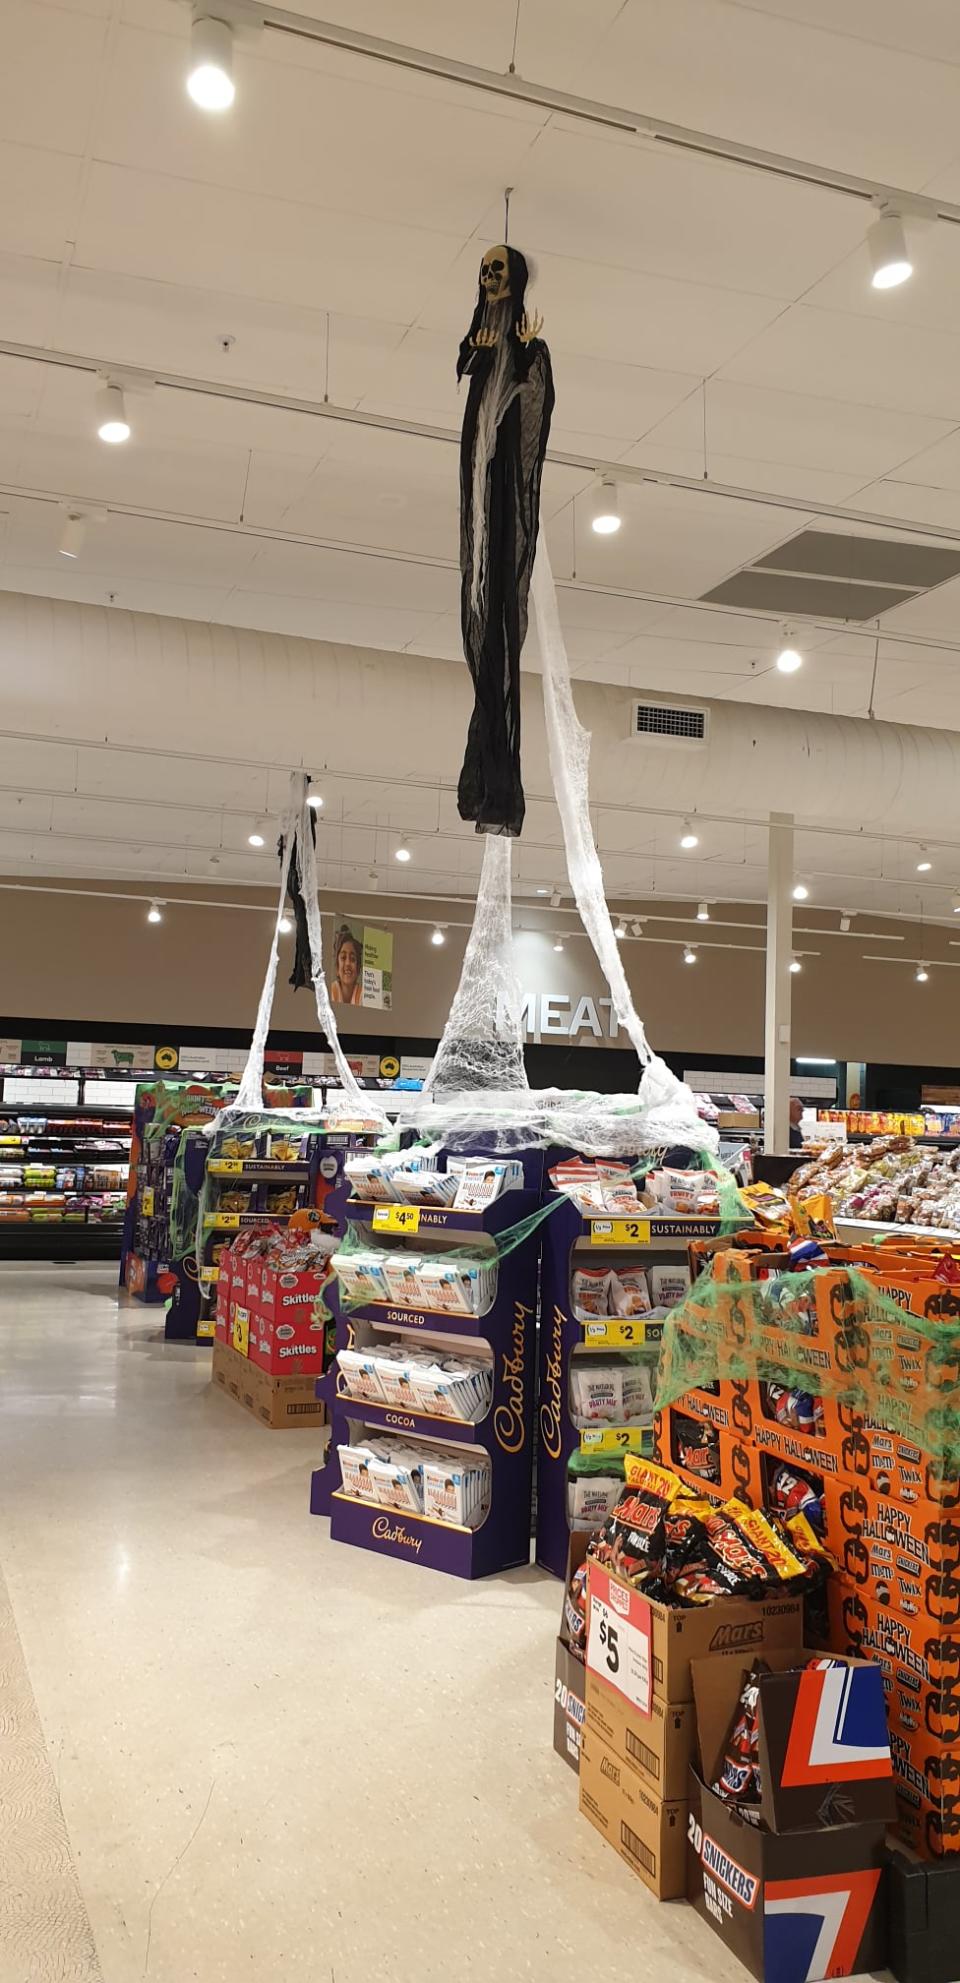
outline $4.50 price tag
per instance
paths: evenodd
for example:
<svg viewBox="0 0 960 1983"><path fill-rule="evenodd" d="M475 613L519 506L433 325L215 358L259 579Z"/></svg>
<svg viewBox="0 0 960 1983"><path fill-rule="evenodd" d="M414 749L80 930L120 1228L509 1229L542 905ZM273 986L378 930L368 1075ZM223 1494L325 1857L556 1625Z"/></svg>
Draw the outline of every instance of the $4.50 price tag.
<svg viewBox="0 0 960 1983"><path fill-rule="evenodd" d="M636 1592L619 1583L598 1565L591 1563L588 1575L588 1627L586 1665L600 1679L620 1692L637 1711L646 1716L651 1714L652 1676L651 1647L651 1611L649 1603Z"/></svg>
<svg viewBox="0 0 960 1983"><path fill-rule="evenodd" d="M371 1223L374 1230L404 1233L414 1233L418 1230L420 1221L420 1207L395 1204L375 1206Z"/></svg>

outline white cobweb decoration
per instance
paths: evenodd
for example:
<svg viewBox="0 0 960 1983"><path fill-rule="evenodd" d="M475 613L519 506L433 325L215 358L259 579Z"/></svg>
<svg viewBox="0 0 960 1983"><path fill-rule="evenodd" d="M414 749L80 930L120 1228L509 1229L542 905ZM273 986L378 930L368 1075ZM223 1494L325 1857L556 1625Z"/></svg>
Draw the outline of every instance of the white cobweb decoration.
<svg viewBox="0 0 960 1983"><path fill-rule="evenodd" d="M523 1057L522 1002L513 955L511 899L511 841L506 835L485 836L481 878L474 917L465 952L461 974L444 1031L423 1087L423 1095L438 1101L445 1095L483 1090L513 1093L528 1089Z"/></svg>

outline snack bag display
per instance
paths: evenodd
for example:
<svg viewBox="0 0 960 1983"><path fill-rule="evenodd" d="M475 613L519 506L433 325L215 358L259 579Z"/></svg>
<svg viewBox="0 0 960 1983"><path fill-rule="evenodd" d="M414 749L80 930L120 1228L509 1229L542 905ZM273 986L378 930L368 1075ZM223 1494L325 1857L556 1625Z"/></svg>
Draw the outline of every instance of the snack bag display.
<svg viewBox="0 0 960 1983"><path fill-rule="evenodd" d="M609 1288L612 1313L618 1317L630 1317L648 1314L652 1306L646 1270L639 1266L622 1266L611 1270Z"/></svg>

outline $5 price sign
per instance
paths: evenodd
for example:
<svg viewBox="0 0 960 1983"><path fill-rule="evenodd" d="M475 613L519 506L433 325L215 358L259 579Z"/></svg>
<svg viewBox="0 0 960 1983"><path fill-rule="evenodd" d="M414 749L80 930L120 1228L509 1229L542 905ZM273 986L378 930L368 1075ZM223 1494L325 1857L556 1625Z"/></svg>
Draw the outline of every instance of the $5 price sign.
<svg viewBox="0 0 960 1983"><path fill-rule="evenodd" d="M597 1677L617 1690L641 1714L649 1716L651 1711L652 1678L651 1667L651 1612L649 1603L636 1592L619 1583L599 1566L591 1563L588 1574L588 1628L586 1665Z"/></svg>

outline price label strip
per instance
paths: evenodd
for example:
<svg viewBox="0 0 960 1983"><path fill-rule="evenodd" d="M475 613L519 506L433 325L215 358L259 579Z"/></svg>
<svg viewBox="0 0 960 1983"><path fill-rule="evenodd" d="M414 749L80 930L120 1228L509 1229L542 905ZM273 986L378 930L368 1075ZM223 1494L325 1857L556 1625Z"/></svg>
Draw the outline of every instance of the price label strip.
<svg viewBox="0 0 960 1983"><path fill-rule="evenodd" d="M234 1158L218 1158L208 1165L208 1170L212 1176L229 1176L240 1175L244 1167L243 1160Z"/></svg>
<svg viewBox="0 0 960 1983"><path fill-rule="evenodd" d="M624 1218L593 1218L590 1224L590 1242L594 1245L629 1247L649 1244L651 1235L649 1218L628 1219Z"/></svg>
<svg viewBox="0 0 960 1983"><path fill-rule="evenodd" d="M372 1226L374 1230L409 1234L418 1232L420 1221L420 1207L394 1204L376 1206L373 1211Z"/></svg>
<svg viewBox="0 0 960 1983"><path fill-rule="evenodd" d="M619 1583L598 1565L591 1563L588 1578L588 1627L586 1665L597 1677L620 1693L640 1714L650 1717L652 1696L651 1607L639 1593Z"/></svg>
<svg viewBox="0 0 960 1983"><path fill-rule="evenodd" d="M596 1428L582 1431L580 1437L580 1447L583 1452L602 1453L633 1452L653 1457L653 1427L633 1426Z"/></svg>
<svg viewBox="0 0 960 1983"><path fill-rule="evenodd" d="M596 1318L584 1324L584 1343L592 1348L635 1348L662 1342L663 1324L661 1320L651 1322L641 1318L610 1318Z"/></svg>

